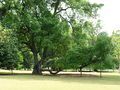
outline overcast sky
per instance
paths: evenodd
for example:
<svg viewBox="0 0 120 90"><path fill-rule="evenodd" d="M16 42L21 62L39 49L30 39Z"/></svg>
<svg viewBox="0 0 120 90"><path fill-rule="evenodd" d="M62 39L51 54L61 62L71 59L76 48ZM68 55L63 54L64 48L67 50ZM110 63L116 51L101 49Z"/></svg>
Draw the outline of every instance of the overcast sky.
<svg viewBox="0 0 120 90"><path fill-rule="evenodd" d="M120 29L120 0L88 0L91 2L99 3L103 3L104 5L100 11L100 19L102 20L102 24L103 28L102 31L105 31L109 34L111 34L113 30L115 30Z"/></svg>

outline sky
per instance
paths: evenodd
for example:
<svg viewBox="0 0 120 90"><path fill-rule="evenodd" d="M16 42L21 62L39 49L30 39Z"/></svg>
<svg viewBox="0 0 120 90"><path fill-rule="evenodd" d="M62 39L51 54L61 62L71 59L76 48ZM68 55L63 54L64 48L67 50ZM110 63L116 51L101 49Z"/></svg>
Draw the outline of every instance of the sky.
<svg viewBox="0 0 120 90"><path fill-rule="evenodd" d="M100 9L99 13L100 13L101 24L103 27L101 31L105 31L106 32L110 35L111 35L114 29L114 31L120 29L120 0L88 0L93 3L95 2L96 3L101 3L105 5Z"/></svg>

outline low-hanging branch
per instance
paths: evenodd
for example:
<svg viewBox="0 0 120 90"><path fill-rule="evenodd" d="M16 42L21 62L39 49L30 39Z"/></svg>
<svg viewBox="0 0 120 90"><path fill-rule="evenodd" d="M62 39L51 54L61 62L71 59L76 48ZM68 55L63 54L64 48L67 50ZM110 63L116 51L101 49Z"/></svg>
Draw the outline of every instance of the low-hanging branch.
<svg viewBox="0 0 120 90"><path fill-rule="evenodd" d="M90 66L90 65L101 61L101 59L97 58L99 59L94 59L90 62L84 64L79 67L80 69L80 70L84 68L85 67Z"/></svg>

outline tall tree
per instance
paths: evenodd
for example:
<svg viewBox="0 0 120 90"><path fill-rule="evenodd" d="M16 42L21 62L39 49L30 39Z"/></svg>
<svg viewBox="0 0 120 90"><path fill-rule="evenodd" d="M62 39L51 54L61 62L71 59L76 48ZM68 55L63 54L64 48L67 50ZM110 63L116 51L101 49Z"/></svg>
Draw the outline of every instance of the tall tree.
<svg viewBox="0 0 120 90"><path fill-rule="evenodd" d="M0 12L2 25L6 27L6 28L10 28L16 32L19 42L25 46L26 47L30 49L33 54L34 59L34 63L33 74L42 74L42 67L45 62L50 59L56 58L57 57L58 58L64 55L64 54L67 50L69 47L69 40L74 37L76 37L84 34L80 34L82 26L78 26L79 30L75 27L74 26L75 23L82 25L86 19L87 18L93 17L97 15L97 11L101 6L102 5L94 4L90 4L88 1L84 0L3 0L0 2L1 4L1 10ZM73 35L71 38L71 31ZM76 33L80 32L79 33L79 34ZM71 30L70 28L71 26Z"/></svg>

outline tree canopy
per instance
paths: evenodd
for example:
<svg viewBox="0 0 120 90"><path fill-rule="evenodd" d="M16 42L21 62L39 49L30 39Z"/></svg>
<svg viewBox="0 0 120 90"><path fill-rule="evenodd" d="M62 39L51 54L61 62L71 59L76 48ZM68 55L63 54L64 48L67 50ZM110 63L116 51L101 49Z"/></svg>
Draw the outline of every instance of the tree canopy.
<svg viewBox="0 0 120 90"><path fill-rule="evenodd" d="M105 33L99 33L100 25L100 21L98 17L98 10L104 5L100 4L95 4L97 3L92 4L86 0L0 0L0 25L6 30L1 30L1 34L2 42L1 40L0 45L4 44L0 52L8 52L8 56L5 57L3 55L1 61L2 61L4 57L6 59L3 60L7 60L13 63L14 62L16 63L21 59L24 68L31 69L33 66L33 74L42 74L42 73L46 68L50 68L49 72L51 70L59 72L63 69L82 69L89 66L94 65L100 62L105 62L107 56L111 54L112 48L111 38ZM7 58L9 58L9 54L11 56L15 56L12 60ZM9 32L10 35L5 35ZM19 59L17 59L17 56L19 56ZM8 41L4 40L7 38ZM2 51L3 49L7 51Z"/></svg>

